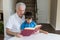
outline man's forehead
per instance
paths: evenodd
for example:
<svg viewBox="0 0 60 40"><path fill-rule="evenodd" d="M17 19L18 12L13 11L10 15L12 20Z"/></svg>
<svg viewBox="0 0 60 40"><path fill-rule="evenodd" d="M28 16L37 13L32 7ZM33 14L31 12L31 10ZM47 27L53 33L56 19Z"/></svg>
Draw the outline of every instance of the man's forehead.
<svg viewBox="0 0 60 40"><path fill-rule="evenodd" d="M25 7L23 6L19 6L18 9L25 10Z"/></svg>

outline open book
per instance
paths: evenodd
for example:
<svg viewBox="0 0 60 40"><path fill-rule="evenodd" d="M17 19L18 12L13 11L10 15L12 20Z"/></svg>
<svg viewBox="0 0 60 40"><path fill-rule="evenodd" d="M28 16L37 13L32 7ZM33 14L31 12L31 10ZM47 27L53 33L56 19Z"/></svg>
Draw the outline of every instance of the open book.
<svg viewBox="0 0 60 40"><path fill-rule="evenodd" d="M38 31L41 27L41 25L38 25L33 28L25 28L25 29L21 31L21 35L26 36L31 36L29 35L33 34Z"/></svg>

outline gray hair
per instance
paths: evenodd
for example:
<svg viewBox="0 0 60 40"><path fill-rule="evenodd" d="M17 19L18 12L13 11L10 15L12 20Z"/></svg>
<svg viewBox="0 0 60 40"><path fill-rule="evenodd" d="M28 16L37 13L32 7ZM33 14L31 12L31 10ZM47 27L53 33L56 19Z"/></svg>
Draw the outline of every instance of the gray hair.
<svg viewBox="0 0 60 40"><path fill-rule="evenodd" d="M16 4L16 8L17 10L19 6L23 6L26 10L26 5L22 2L20 2Z"/></svg>

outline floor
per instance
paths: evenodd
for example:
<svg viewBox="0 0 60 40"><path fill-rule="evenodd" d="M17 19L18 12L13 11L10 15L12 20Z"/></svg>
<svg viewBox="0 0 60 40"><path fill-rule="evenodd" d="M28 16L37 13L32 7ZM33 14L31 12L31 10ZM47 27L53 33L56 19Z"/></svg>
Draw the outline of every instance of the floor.
<svg viewBox="0 0 60 40"><path fill-rule="evenodd" d="M41 29L49 32L50 33L55 33L55 31L53 27L49 24L42 24L41 23L42 27Z"/></svg>
<svg viewBox="0 0 60 40"><path fill-rule="evenodd" d="M60 34L60 31L55 31L53 28L50 24L42 24L41 23L42 27L41 29L42 29L49 32L50 33ZM2 35L0 35L0 40L4 40L4 36Z"/></svg>
<svg viewBox="0 0 60 40"><path fill-rule="evenodd" d="M42 24L41 23L42 27L41 29L42 29L49 32L49 33L60 34L60 30L57 30L57 31L49 24Z"/></svg>
<svg viewBox="0 0 60 40"><path fill-rule="evenodd" d="M4 35L0 35L0 40L4 40Z"/></svg>

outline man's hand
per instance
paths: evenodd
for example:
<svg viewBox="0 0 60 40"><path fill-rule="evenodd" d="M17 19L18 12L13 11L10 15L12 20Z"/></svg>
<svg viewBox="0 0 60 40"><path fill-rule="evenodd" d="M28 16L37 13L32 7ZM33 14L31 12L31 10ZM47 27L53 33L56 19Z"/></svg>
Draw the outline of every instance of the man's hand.
<svg viewBox="0 0 60 40"><path fill-rule="evenodd" d="M12 35L18 37L24 37L21 35L19 34L21 33L11 32L10 29L6 28L6 32L8 35Z"/></svg>
<svg viewBox="0 0 60 40"><path fill-rule="evenodd" d="M19 37L24 37L20 34L18 33L17 32L15 36L21 38Z"/></svg>

